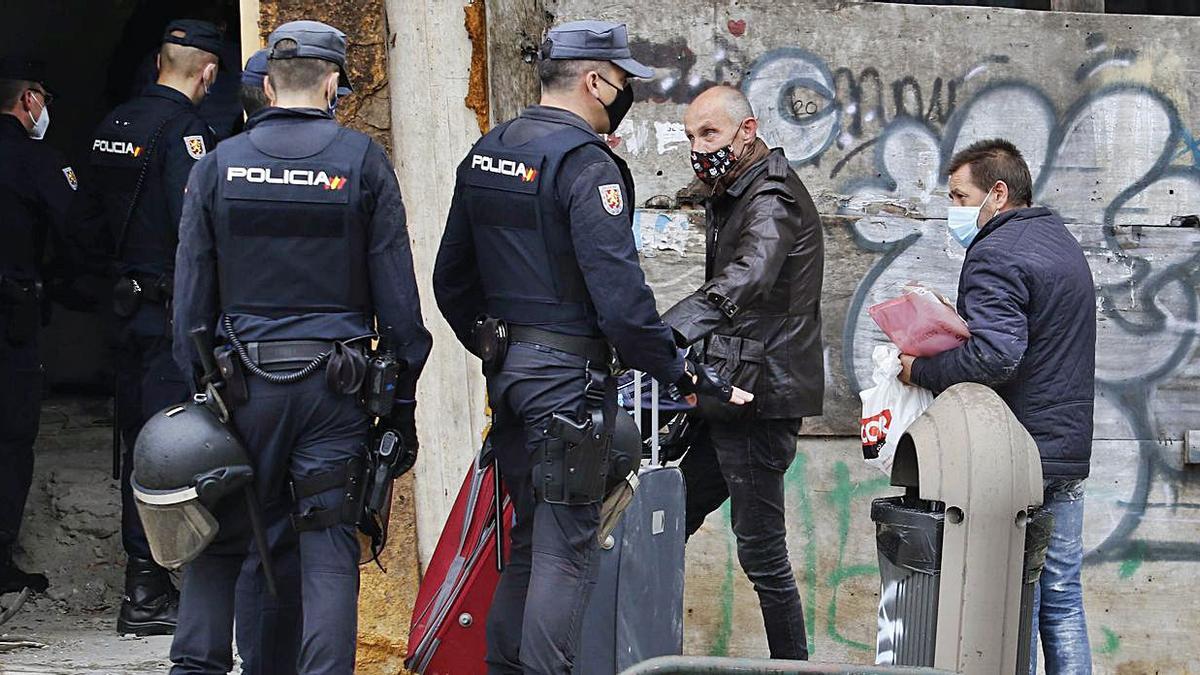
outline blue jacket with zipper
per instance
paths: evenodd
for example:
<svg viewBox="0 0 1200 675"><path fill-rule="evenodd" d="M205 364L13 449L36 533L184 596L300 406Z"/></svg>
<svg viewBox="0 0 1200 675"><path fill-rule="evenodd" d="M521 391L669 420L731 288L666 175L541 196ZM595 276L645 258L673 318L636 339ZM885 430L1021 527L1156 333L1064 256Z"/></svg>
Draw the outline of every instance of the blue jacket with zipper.
<svg viewBox="0 0 1200 675"><path fill-rule="evenodd" d="M986 224L969 247L959 279L957 308L970 327L971 338L960 347L933 357L916 359L912 369L912 382L938 393L961 382L977 382L995 389L1034 438L1040 450L1044 478L1079 479L1088 477L1092 443L1096 336L1096 296L1092 276L1081 247L1056 214L1046 208L1032 207L1001 213Z"/></svg>

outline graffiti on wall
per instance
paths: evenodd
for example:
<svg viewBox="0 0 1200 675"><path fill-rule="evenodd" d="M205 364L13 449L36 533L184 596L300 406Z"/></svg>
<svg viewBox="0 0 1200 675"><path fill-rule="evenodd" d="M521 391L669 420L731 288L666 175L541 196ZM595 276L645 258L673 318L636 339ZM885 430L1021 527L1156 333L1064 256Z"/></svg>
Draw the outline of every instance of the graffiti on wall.
<svg viewBox="0 0 1200 675"><path fill-rule="evenodd" d="M858 217L850 227L857 246L878 258L854 291L843 334L841 374L856 391L869 379L871 346L884 339L864 307L892 296L914 278L953 296L964 252L945 231L945 167L954 153L977 140L1002 136L1022 149L1034 178L1035 200L1060 212L1085 249L1097 288L1098 312L1096 441L1085 534L1086 564L1118 563L1120 578L1129 578L1147 561L1200 561L1200 543L1190 536L1194 529L1171 526L1189 520L1200 505L1190 498L1199 474L1182 463L1182 436L1198 417L1200 298L1200 232L1170 225L1175 217L1200 213L1200 144L1173 96L1134 78L1112 77L1139 62L1136 50L1110 46L1102 34L1087 36L1087 59L1066 74L1081 92L1066 100L1038 83L1006 77L1007 55L991 55L964 66L962 72L938 77L891 76L874 67L832 67L817 54L797 48L774 49L751 62L740 85L758 112L763 137L784 148L802 174L815 171L835 185L842 213ZM791 552L799 576L804 572L806 614L810 628L851 651L870 651L874 647L839 629L839 590L859 577L874 577L877 568L846 554L845 527L834 551L820 550L821 562L833 557L834 570L817 573L818 552L811 547L813 509L841 518L886 490L886 481L850 482L842 465L834 491L818 496L803 489L805 459L802 452L790 474L805 549ZM1093 639L1099 654L1116 652L1120 635L1102 624ZM670 92L689 101L692 89Z"/></svg>

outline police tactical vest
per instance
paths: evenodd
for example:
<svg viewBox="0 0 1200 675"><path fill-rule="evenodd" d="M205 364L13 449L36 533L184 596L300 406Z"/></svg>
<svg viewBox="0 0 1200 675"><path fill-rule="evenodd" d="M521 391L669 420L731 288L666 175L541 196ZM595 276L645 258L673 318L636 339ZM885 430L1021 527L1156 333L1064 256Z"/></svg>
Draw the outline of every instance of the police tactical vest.
<svg viewBox="0 0 1200 675"><path fill-rule="evenodd" d="M112 238L118 249L116 253L121 260L140 266L148 263L167 269L173 267L178 235L178 223L170 224L161 182L163 147L170 140L163 138L164 128L191 111L181 106L172 106L148 115L149 103L136 99L111 114L97 130L92 142L90 162L96 172L94 178L103 195ZM138 201L134 214L128 213L136 192Z"/></svg>
<svg viewBox="0 0 1200 675"><path fill-rule="evenodd" d="M595 311L578 264L570 230L569 214L558 200L556 181L563 159L573 150L591 143L602 148L619 163L627 189L633 186L625 166L596 135L566 124L559 130L519 145L507 146L499 140L512 121L493 129L476 144L460 169L459 184L465 186L463 197L470 219L489 315L515 324L557 326L571 333L599 334ZM634 198L628 189L630 204Z"/></svg>
<svg viewBox="0 0 1200 675"><path fill-rule="evenodd" d="M370 141L365 135L342 128L330 119L297 124L260 126L223 142L217 153L219 172L214 229L219 261L220 298L225 314L250 314L275 318L306 313L369 312L370 297L366 258L368 219L361 208L361 172ZM303 148L298 150L296 138L304 137Z"/></svg>

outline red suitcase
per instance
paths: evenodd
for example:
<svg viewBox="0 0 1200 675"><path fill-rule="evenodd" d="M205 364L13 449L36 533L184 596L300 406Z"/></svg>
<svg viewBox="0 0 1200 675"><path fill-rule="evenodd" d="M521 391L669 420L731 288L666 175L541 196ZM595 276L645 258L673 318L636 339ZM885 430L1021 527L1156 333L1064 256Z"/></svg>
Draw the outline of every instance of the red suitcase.
<svg viewBox="0 0 1200 675"><path fill-rule="evenodd" d="M486 618L498 581L504 558L500 555L498 543L502 541L504 557L508 552L508 532L513 522L513 507L501 484L489 443L485 443L469 469L420 586L411 622L406 667L421 675L469 675L486 673ZM503 513L503 527L498 527L497 513Z"/></svg>

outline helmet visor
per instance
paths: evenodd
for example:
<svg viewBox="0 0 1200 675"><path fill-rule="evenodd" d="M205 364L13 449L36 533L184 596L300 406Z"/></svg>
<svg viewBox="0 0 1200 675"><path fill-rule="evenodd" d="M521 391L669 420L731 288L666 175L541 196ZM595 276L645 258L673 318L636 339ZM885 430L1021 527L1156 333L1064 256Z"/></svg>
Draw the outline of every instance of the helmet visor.
<svg viewBox="0 0 1200 675"><path fill-rule="evenodd" d="M154 560L167 569L176 569L193 560L208 546L217 534L219 527L216 519L198 499L193 488L169 495L149 493L134 488L135 502Z"/></svg>

